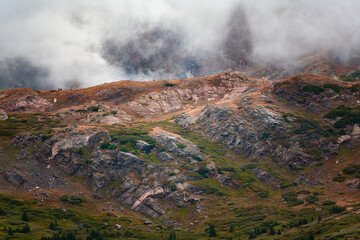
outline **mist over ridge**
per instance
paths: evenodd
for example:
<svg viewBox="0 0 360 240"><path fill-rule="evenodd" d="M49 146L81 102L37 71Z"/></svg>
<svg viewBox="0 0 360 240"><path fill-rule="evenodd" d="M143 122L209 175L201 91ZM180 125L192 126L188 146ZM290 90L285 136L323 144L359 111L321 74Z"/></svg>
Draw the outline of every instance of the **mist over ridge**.
<svg viewBox="0 0 360 240"><path fill-rule="evenodd" d="M28 87L40 89L55 88L85 87L103 83L121 80L145 80L193 77L218 73L227 69L240 70L249 66L271 63L282 65L295 63L298 58L323 49L331 51L336 57L345 61L360 49L360 19L358 15L360 8L360 2L355 0L319 0L315 2L310 0L287 1L283 0L242 1L230 0L219 1L209 0L189 1L161 0L111 1L79 0L75 2L35 0L33 1L5 0L0 3L0 26L2 30L0 34L0 89L15 87Z"/></svg>

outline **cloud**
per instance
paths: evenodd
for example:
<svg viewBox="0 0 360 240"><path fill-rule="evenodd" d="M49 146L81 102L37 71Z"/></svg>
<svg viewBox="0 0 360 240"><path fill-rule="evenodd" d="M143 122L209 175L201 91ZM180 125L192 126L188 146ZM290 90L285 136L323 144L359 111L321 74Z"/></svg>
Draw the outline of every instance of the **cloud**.
<svg viewBox="0 0 360 240"><path fill-rule="evenodd" d="M0 4L0 69L9 69L9 63L21 60L27 63L27 67L47 74L36 74L26 80L29 71L16 71L11 78L5 70L0 74L0 89L18 86L23 86L39 88L58 87L66 88L75 82L84 87L102 83L127 79L146 80L194 76L212 74L230 67L234 69L239 68L244 64L251 64L255 65L276 62L282 64L295 61L299 57L322 49L331 50L338 56L345 59L360 48L360 18L358 14L360 2L356 0L261 0L257 1L233 0L216 1L212 0L117 0L102 0L55 1L39 0L26 1L18 0L2 0Z"/></svg>

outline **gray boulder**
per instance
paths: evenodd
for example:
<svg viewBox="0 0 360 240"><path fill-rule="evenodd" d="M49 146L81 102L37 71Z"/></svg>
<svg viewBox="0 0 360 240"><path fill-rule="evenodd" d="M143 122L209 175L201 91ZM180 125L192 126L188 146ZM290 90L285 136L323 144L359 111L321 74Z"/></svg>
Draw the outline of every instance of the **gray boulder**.
<svg viewBox="0 0 360 240"><path fill-rule="evenodd" d="M6 171L4 176L6 180L7 181L14 184L19 186L24 185L27 181L24 174L20 172L12 170L7 170L9 171Z"/></svg>
<svg viewBox="0 0 360 240"><path fill-rule="evenodd" d="M0 121L4 121L8 119L8 116L6 112L2 111L0 111Z"/></svg>
<svg viewBox="0 0 360 240"><path fill-rule="evenodd" d="M256 168L252 170L256 177L261 181L270 186L274 189L280 189L280 183L278 179L274 176L267 172L261 169L257 168Z"/></svg>
<svg viewBox="0 0 360 240"><path fill-rule="evenodd" d="M165 161L169 161L169 162L174 160L171 156L171 155L165 152L160 152L156 154L156 159L157 157L160 161L164 162Z"/></svg>
<svg viewBox="0 0 360 240"><path fill-rule="evenodd" d="M140 140L139 139L136 143L136 146L135 147L141 151L148 153L152 152L151 151L155 146L148 143L144 141Z"/></svg>

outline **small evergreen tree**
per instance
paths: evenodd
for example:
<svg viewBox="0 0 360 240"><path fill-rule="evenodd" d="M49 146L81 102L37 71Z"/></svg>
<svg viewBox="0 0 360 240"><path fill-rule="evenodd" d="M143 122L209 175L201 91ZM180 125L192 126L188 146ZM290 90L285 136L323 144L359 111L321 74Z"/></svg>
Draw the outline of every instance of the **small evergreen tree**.
<svg viewBox="0 0 360 240"><path fill-rule="evenodd" d="M0 207L0 216L6 216L6 211Z"/></svg>
<svg viewBox="0 0 360 240"><path fill-rule="evenodd" d="M13 235L13 232L11 227L9 227L7 231L8 233L8 235Z"/></svg>
<svg viewBox="0 0 360 240"><path fill-rule="evenodd" d="M276 233L273 226L272 227L271 225L269 234L273 236L274 235L276 235Z"/></svg>
<svg viewBox="0 0 360 240"><path fill-rule="evenodd" d="M216 230L215 231L215 227L212 223L209 228L209 237L217 237Z"/></svg>
<svg viewBox="0 0 360 240"><path fill-rule="evenodd" d="M307 240L315 240L313 232L312 234L311 232L308 236Z"/></svg>
<svg viewBox="0 0 360 240"><path fill-rule="evenodd" d="M54 230L56 230L56 227L54 223L52 221L49 226L49 229Z"/></svg>
<svg viewBox="0 0 360 240"><path fill-rule="evenodd" d="M277 235L281 235L281 231L280 228L277 232Z"/></svg>
<svg viewBox="0 0 360 240"><path fill-rule="evenodd" d="M22 233L29 233L30 232L30 228L28 224L26 224L21 230Z"/></svg>
<svg viewBox="0 0 360 240"><path fill-rule="evenodd" d="M168 239L169 240L176 240L177 238L176 239L176 234L174 230L173 229L170 233L170 235Z"/></svg>
<svg viewBox="0 0 360 240"><path fill-rule="evenodd" d="M320 223L322 219L322 217L320 215L318 218L318 223Z"/></svg>
<svg viewBox="0 0 360 240"><path fill-rule="evenodd" d="M249 239L254 239L258 236L254 233L256 232L251 231L249 235Z"/></svg>
<svg viewBox="0 0 360 240"><path fill-rule="evenodd" d="M27 212L25 212L27 211L23 212L21 219L23 221L24 221L28 222L29 220L29 218Z"/></svg>

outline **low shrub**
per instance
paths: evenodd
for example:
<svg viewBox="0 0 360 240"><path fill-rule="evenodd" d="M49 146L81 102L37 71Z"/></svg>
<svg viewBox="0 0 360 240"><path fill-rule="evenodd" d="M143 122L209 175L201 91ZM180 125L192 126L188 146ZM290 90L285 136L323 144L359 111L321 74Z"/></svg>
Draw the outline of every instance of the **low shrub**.
<svg viewBox="0 0 360 240"><path fill-rule="evenodd" d="M85 202L86 202L86 200L80 197L71 195L64 195L60 197L60 199L62 202L66 202L71 204L72 205L80 205Z"/></svg>
<svg viewBox="0 0 360 240"><path fill-rule="evenodd" d="M324 83L323 88L328 89L332 89L334 92L339 93L340 93L341 88L339 88L341 87L335 84L325 84Z"/></svg>
<svg viewBox="0 0 360 240"><path fill-rule="evenodd" d="M312 85L305 85L302 89L302 91L316 93L314 94L319 94L323 92L324 90L323 88L318 86Z"/></svg>
<svg viewBox="0 0 360 240"><path fill-rule="evenodd" d="M97 111L101 108L97 106L92 106L88 108L87 109L87 110L95 112L99 112Z"/></svg>

